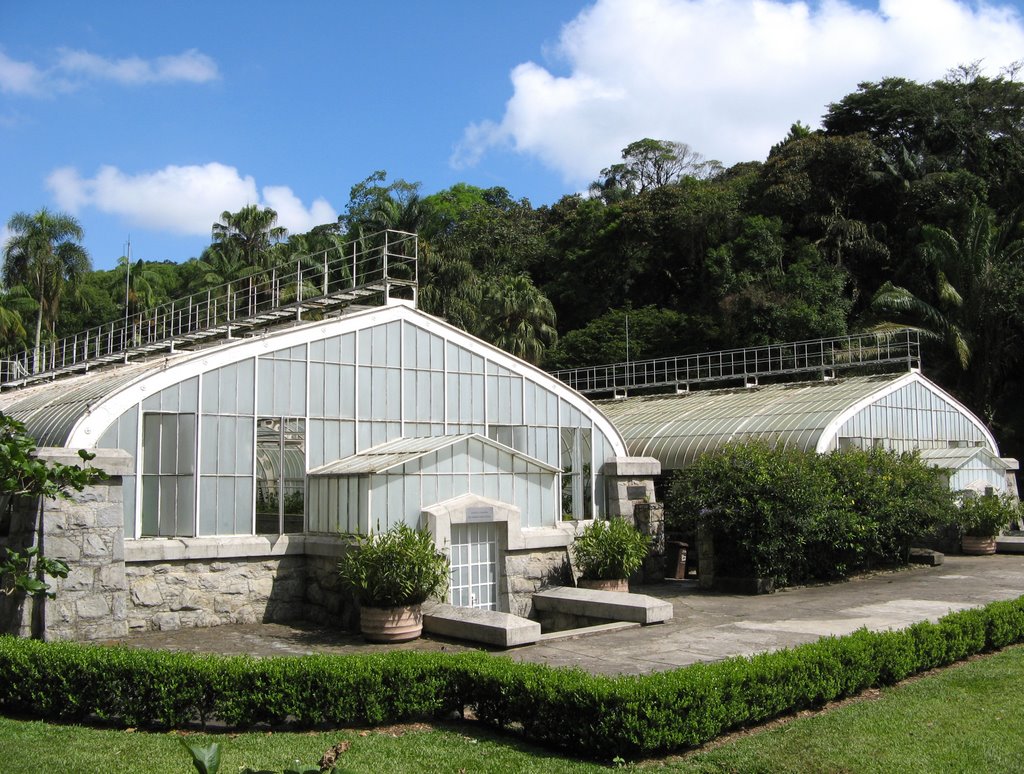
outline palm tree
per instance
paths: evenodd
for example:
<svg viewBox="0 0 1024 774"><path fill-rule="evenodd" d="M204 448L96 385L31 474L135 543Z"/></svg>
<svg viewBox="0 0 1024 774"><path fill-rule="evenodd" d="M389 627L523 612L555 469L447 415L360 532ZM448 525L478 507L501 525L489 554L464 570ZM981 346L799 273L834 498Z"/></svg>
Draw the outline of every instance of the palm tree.
<svg viewBox="0 0 1024 774"><path fill-rule="evenodd" d="M422 246L420 253L421 259L418 305L423 311L445 319L450 323L471 332L478 328L483 294L482 282L470 259L468 249L464 246L445 240L435 246Z"/></svg>
<svg viewBox="0 0 1024 774"><path fill-rule="evenodd" d="M38 305L29 296L23 286L17 286L11 290L0 289L0 351L4 354L12 354L24 350L27 346L27 333L24 326L24 320L27 315L37 311Z"/></svg>
<svg viewBox="0 0 1024 774"><path fill-rule="evenodd" d="M8 221L8 228L12 235L4 248L2 275L4 285L9 289L22 284L37 304L35 332L34 365L38 366L39 349L44 326L52 335L59 312L61 300L70 292L81 277L91 268L88 253L79 243L83 238L83 231L78 221L72 216L62 213L53 213L44 208L33 214L17 213Z"/></svg>
<svg viewBox="0 0 1024 774"><path fill-rule="evenodd" d="M552 304L534 285L527 274L494 278L487 287L484 295L482 337L493 344L518 357L534 364L539 364L547 347L553 345L557 339L555 327L556 316Z"/></svg>
<svg viewBox="0 0 1024 774"><path fill-rule="evenodd" d="M287 235L287 229L277 226L277 212L270 208L262 208L257 205L247 205L235 214L225 210L221 215L221 221L212 225L212 237L217 246L230 245L244 263L254 269L270 269L271 247Z"/></svg>
<svg viewBox="0 0 1024 774"><path fill-rule="evenodd" d="M197 262L204 290L233 282L251 273L251 266L244 259L240 251L231 243L224 243L211 245L204 250Z"/></svg>
<svg viewBox="0 0 1024 774"><path fill-rule="evenodd" d="M969 212L963 233L959 235L928 225L923 226L921 252L924 262L926 283L919 294L887 281L873 296L868 310L876 321L871 331L886 332L898 327L912 327L923 337L940 343L953 359L961 372L960 380L972 396L979 411L990 416L992 403L1003 375L999 370L1008 368L1018 359L1019 343L1012 340L1014 327L1011 320L1017 306L1009 294L1019 293L1021 267L1024 256L1024 240L1018 237L1022 219L1019 211L1000 224L987 208L976 206Z"/></svg>
<svg viewBox="0 0 1024 774"><path fill-rule="evenodd" d="M112 292L119 304L123 296L125 303L125 313L126 317L151 309L168 300L160 290L160 278L157 273L147 268L143 258L131 263L127 256L122 256L118 260Z"/></svg>

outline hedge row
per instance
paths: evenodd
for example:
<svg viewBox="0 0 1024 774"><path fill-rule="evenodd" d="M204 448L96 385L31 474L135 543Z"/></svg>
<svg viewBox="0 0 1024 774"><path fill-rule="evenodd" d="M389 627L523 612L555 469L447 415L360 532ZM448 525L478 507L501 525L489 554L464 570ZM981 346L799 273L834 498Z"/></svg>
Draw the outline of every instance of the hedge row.
<svg viewBox="0 0 1024 774"><path fill-rule="evenodd" d="M448 654L408 652L359 656L317 656L264 659L174 653L66 643L45 643L0 636L0 711L64 721L93 718L135 726L176 726L215 719L235 728L264 723L309 727L385 724L471 708L482 721L500 728L517 729L529 740L597 758L658 755L701 744L726 731L832 701L982 652L1024 642L1024 602L1023 598L945 615L938 623L921 622L902 631L872 632L865 630L791 649L649 675L613 678L513 661L480 653Z"/></svg>

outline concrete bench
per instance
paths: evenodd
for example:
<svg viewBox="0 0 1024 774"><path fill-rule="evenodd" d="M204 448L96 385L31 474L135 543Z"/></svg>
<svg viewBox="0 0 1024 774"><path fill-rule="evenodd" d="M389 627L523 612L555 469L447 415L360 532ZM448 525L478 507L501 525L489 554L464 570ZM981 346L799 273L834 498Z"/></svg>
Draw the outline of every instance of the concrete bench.
<svg viewBox="0 0 1024 774"><path fill-rule="evenodd" d="M538 622L510 614L478 608L458 607L444 603L425 603L423 607L423 629L430 633L452 638L469 640L503 648L536 643L541 638L541 626Z"/></svg>
<svg viewBox="0 0 1024 774"><path fill-rule="evenodd" d="M553 587L533 595L534 608L539 612L612 621L623 621L646 625L671 620L673 616L673 608L671 603L647 595L567 587Z"/></svg>

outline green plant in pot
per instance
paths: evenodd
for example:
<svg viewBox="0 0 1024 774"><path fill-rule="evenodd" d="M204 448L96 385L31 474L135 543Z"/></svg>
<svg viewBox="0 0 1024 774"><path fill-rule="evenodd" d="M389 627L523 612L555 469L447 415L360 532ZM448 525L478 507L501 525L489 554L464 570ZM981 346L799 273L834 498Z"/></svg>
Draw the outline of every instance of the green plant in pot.
<svg viewBox="0 0 1024 774"><path fill-rule="evenodd" d="M450 575L449 559L437 550L432 536L425 530L416 530L404 523L385 532L358 538L339 562L339 574L342 584L353 593L360 607L361 631L368 640L378 642L399 642L414 639L422 633L422 603L432 598L442 599L447 593Z"/></svg>
<svg viewBox="0 0 1024 774"><path fill-rule="evenodd" d="M977 496L972 493L962 493L956 518L956 524L961 534L961 548L965 554L982 555L996 553L996 537L1015 520L1020 518L1020 505L1014 497L1006 493Z"/></svg>
<svg viewBox="0 0 1024 774"><path fill-rule="evenodd" d="M586 526L576 537L571 549L576 564L581 574L579 586L614 591L628 591L628 578L640 568L648 555L651 541L649 536L644 535L624 518L617 517L607 521L597 520Z"/></svg>

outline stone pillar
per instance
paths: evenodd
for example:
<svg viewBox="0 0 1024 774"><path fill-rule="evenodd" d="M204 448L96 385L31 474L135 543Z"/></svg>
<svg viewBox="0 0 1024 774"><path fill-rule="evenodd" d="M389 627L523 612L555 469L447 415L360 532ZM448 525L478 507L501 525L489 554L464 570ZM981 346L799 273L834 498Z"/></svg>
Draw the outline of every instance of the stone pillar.
<svg viewBox="0 0 1024 774"><path fill-rule="evenodd" d="M640 582L647 583L655 583L664 580L666 573L664 514L664 507L661 503L645 502L635 504L633 512L635 526L642 533L651 537L651 544L648 556L642 568Z"/></svg>
<svg viewBox="0 0 1024 774"><path fill-rule="evenodd" d="M699 561L698 587L702 589L713 589L715 580L715 562L713 532L709 527L699 526L697 537L697 549Z"/></svg>
<svg viewBox="0 0 1024 774"><path fill-rule="evenodd" d="M127 635L127 590L125 574L122 476L135 472L131 455L121 450L96 450L96 457L90 464L108 474L108 478L73 494L70 499L43 500L41 509L39 501L26 501L14 511L7 543L16 548L39 547L43 556L66 561L70 569L66 579L46 579L57 596L52 600L41 597L18 600L13 596L6 599L9 607L4 618L4 629L20 636L35 636L47 640L71 639L80 640L113 638ZM70 465L83 463L75 451L63 448L39 448L36 453L40 459Z"/></svg>
<svg viewBox="0 0 1024 774"><path fill-rule="evenodd" d="M657 459L648 457L617 457L606 460L602 471L606 482L606 509L608 517L621 516L632 520L634 516L634 505L642 503L655 503L654 478L661 473L661 466Z"/></svg>

